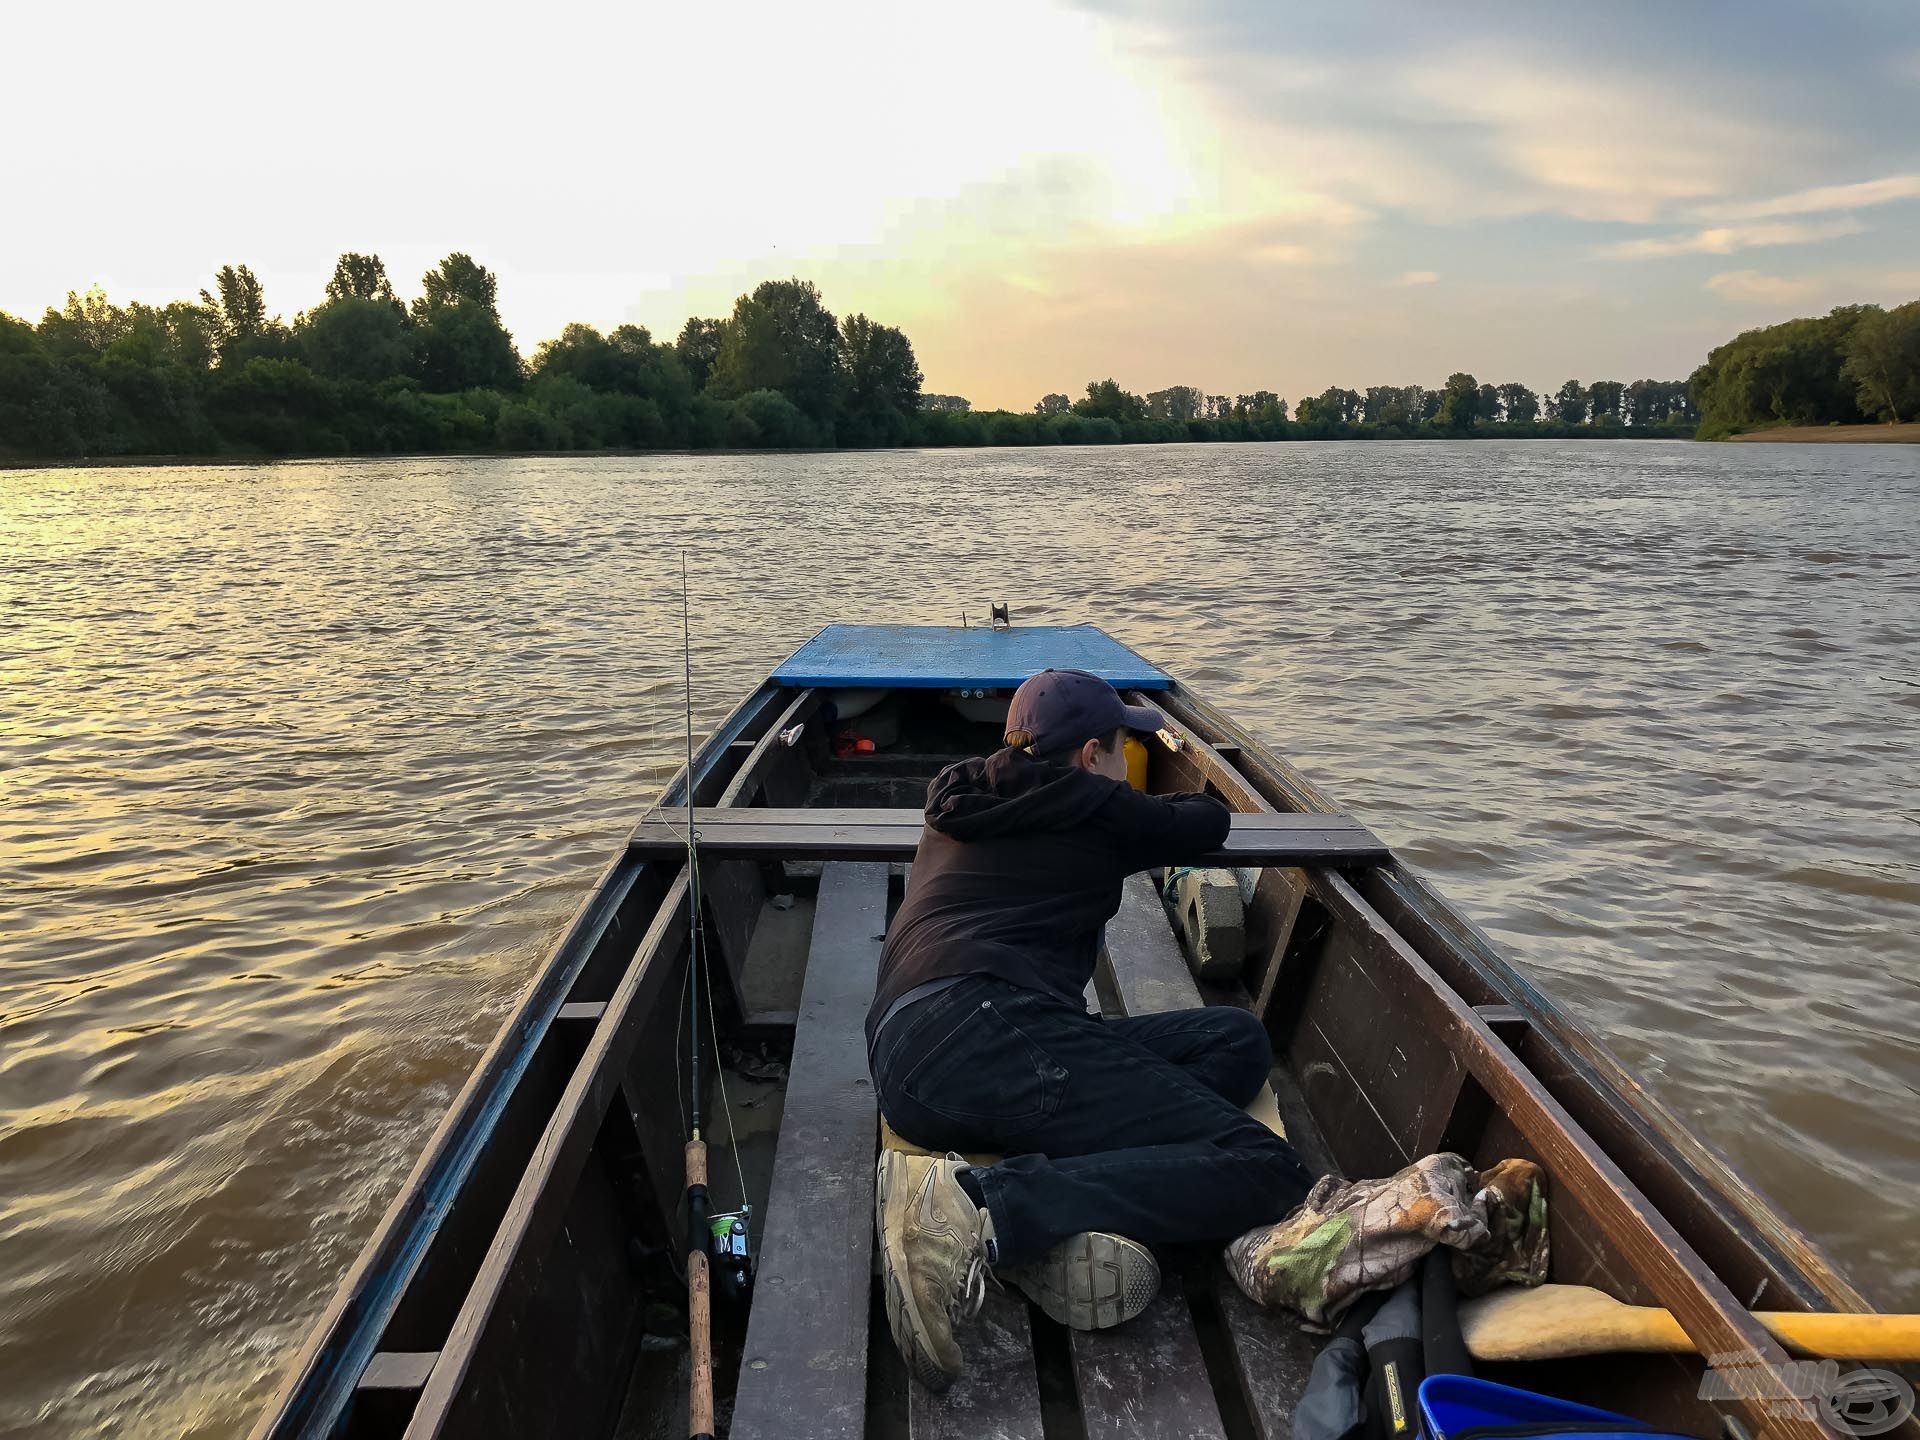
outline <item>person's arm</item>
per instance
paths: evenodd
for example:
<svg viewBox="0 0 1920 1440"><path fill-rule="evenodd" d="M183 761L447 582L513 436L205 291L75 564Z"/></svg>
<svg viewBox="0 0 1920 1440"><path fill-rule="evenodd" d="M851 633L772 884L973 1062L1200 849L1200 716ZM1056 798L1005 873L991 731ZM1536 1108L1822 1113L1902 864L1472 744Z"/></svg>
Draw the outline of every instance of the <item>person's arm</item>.
<svg viewBox="0 0 1920 1440"><path fill-rule="evenodd" d="M1151 795L1123 788L1117 790L1108 807L1115 843L1122 855L1128 874L1145 868L1190 864L1223 846L1231 827L1231 812L1223 802L1205 794L1186 793Z"/></svg>

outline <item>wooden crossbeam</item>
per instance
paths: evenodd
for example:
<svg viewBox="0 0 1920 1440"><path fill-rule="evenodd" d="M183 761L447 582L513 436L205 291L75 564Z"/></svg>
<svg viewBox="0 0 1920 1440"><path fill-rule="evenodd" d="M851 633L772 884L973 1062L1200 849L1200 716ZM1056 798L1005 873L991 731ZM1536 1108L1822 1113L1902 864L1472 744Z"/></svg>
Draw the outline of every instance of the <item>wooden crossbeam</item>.
<svg viewBox="0 0 1920 1440"><path fill-rule="evenodd" d="M831 860L899 860L913 858L925 820L921 811L902 809L780 809L760 807L696 808L694 821L699 850L711 856ZM1305 865L1344 867L1381 864L1391 857L1386 845L1357 821L1346 815L1246 813L1233 816L1233 829L1222 849L1198 863L1219 866ZM641 821L629 843L632 854L666 858L686 851L685 812L658 811Z"/></svg>

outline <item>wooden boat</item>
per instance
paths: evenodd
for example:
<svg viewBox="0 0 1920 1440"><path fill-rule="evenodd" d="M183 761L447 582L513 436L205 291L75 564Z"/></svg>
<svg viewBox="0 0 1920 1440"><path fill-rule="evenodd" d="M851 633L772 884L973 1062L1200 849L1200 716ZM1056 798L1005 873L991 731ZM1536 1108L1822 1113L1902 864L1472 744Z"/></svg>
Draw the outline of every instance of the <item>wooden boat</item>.
<svg viewBox="0 0 1920 1440"><path fill-rule="evenodd" d="M1382 1175L1439 1148L1484 1161L1528 1155L1549 1172L1553 1277L1672 1310L1702 1352L1776 1365L1787 1359L1748 1311L1872 1308L1800 1234L1656 1102L1614 1057L1499 954L1485 935L1298 772L1188 688L1092 627L961 629L835 625L791 656L708 737L610 864L470 1079L300 1354L256 1436L589 1437L686 1434L684 1289L676 1274L683 1225L684 1009L690 922L683 808L692 784L715 1022L735 1114L781 1111L770 1175L747 1179L760 1255L750 1302L719 1306L715 1344L722 1431L738 1440L820 1436L1285 1436L1315 1342L1238 1295L1211 1251L1176 1269L1145 1316L1106 1333L1072 1334L999 1294L968 1341L970 1372L943 1398L910 1387L889 1342L870 1267L876 1116L860 1033L887 919L902 894L927 781L953 758L997 749L1007 693L1045 665L1088 667L1163 709L1169 727L1149 741L1148 789L1212 791L1239 813L1223 864L1257 867L1243 969L1200 990L1148 881L1137 878L1107 935L1097 998L1110 1015L1209 1001L1250 1007L1274 1038L1274 1087L1288 1135L1309 1159L1348 1175ZM1808 1407L1701 1397L1703 1362L1694 1357L1608 1356L1484 1369L1481 1373L1708 1437L1732 1417L1751 1438L1825 1436ZM723 1121L710 1121L717 1209L735 1203ZM836 728L871 734L873 753L844 753Z"/></svg>

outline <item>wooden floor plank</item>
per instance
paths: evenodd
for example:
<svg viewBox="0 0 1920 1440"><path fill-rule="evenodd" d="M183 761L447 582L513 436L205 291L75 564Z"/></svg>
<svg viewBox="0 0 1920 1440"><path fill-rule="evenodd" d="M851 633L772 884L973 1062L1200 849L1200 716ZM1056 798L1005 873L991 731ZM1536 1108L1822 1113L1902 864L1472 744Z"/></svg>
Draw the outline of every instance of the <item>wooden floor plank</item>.
<svg viewBox="0 0 1920 1440"><path fill-rule="evenodd" d="M1294 1409L1307 1383L1313 1362L1322 1342L1283 1317L1265 1311L1241 1292L1222 1265L1214 1267L1213 1284L1243 1402L1259 1440L1289 1440Z"/></svg>
<svg viewBox="0 0 1920 1440"><path fill-rule="evenodd" d="M1212 1392L1187 1300L1171 1277L1141 1316L1110 1330L1070 1333L1076 1387L1087 1440L1224 1440L1225 1430Z"/></svg>
<svg viewBox="0 0 1920 1440"><path fill-rule="evenodd" d="M864 1432L877 1115L862 1036L863 1019L872 999L886 920L886 866L882 863L834 863L823 872L797 1021L793 1054L731 1435L734 1440L860 1440Z"/></svg>
<svg viewBox="0 0 1920 1440"><path fill-rule="evenodd" d="M916 1384L910 1387L909 1426L911 1440L1042 1440L1043 1429L1038 1382L1026 1303L1015 1293L990 1288L978 1319L963 1325L956 1334L966 1357L966 1371L946 1393L937 1395Z"/></svg>

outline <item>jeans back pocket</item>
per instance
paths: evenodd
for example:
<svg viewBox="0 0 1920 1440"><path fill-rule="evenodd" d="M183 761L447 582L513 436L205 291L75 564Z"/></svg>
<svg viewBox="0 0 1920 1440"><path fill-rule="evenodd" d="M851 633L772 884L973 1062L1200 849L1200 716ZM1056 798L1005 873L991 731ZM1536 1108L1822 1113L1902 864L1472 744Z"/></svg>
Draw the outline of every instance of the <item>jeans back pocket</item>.
<svg viewBox="0 0 1920 1440"><path fill-rule="evenodd" d="M1014 1132L1031 1127L1051 1117L1063 1096L1069 1073L1011 1019L1004 1015L994 1000L974 1002L912 1059L900 1082L901 1093L921 1107L964 1124Z"/></svg>

